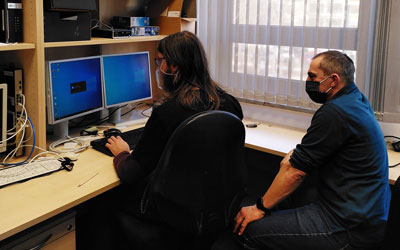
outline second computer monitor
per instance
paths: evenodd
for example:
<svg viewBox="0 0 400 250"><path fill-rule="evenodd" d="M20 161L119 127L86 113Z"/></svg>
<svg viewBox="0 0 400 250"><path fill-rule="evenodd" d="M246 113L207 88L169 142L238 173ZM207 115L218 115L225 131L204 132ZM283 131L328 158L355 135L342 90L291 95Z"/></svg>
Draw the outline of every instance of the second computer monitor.
<svg viewBox="0 0 400 250"><path fill-rule="evenodd" d="M145 100L152 98L149 53L145 52L129 53L125 54L103 55L103 77L104 83L105 105L107 108L111 107L120 106L127 103Z"/></svg>

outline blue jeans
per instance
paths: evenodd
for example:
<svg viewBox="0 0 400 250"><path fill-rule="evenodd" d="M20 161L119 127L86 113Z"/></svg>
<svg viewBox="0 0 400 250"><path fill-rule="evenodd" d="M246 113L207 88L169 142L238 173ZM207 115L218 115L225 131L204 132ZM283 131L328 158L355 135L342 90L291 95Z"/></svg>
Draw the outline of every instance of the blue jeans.
<svg viewBox="0 0 400 250"><path fill-rule="evenodd" d="M247 226L242 236L238 238L242 246L246 249L250 249L269 250L267 249L292 250L296 249L303 250L344 250L355 249L349 245L349 239L346 231L342 226L331 220L326 216L321 208L316 204L313 204L294 209L272 212L272 214L252 223Z"/></svg>

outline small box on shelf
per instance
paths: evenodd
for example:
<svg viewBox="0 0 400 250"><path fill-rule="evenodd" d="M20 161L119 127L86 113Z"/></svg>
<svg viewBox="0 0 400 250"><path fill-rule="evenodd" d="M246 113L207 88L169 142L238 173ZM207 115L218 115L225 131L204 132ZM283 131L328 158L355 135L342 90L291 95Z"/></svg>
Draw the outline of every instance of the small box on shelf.
<svg viewBox="0 0 400 250"><path fill-rule="evenodd" d="M186 30L195 33L196 31L196 0L173 0L166 10L161 14L159 18L156 19L156 23L160 28L160 35L167 35L175 33L181 31Z"/></svg>

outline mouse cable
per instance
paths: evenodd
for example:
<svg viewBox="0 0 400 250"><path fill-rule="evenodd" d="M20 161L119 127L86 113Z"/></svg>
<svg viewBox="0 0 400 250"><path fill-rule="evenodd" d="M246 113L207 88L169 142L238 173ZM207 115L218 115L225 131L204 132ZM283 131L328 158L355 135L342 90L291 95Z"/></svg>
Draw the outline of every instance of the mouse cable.
<svg viewBox="0 0 400 250"><path fill-rule="evenodd" d="M39 158L39 156L43 155L44 154L53 154L58 157L56 158L59 159L65 160L65 158L56 152L48 151L49 150L44 150L44 152L42 152L34 156L29 162L30 163L34 161L38 158L40 159L37 160L44 160L49 157L45 156L47 157L43 157ZM49 158L53 158L55 157L51 157Z"/></svg>
<svg viewBox="0 0 400 250"><path fill-rule="evenodd" d="M35 150L36 149L44 151L34 156L27 164L31 163L32 162L37 158L42 155L45 154L53 154L59 157L56 159L64 159L61 155L55 152L52 152L37 146L34 146ZM11 165L6 167L0 168L1 169L5 169L14 167L17 165L9 164ZM33 145L24 145L21 147L33 147ZM10 152L6 157L3 162L7 161L6 160L12 152ZM13 151L15 150L14 148ZM42 157L45 158L47 157Z"/></svg>
<svg viewBox="0 0 400 250"><path fill-rule="evenodd" d="M80 152L88 148L89 146L89 144L84 142L81 142L83 141L78 139L81 138L87 138L87 136L78 136L80 137L75 137L64 139L59 140L54 142L49 145L49 149L50 151L60 153L73 152L75 153ZM68 142L74 142L78 144L80 146L73 148L69 149L57 149L57 147L63 144L67 143Z"/></svg>

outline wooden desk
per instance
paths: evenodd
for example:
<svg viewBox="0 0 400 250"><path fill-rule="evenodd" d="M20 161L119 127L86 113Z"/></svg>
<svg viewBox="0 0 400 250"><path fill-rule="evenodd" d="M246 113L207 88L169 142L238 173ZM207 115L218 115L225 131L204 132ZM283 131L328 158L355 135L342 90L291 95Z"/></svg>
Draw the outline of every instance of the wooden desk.
<svg viewBox="0 0 400 250"><path fill-rule="evenodd" d="M269 125L265 123L261 123L255 128L246 128L246 147L283 157L291 150L295 148L297 144L301 142L302 137L305 135L306 131L299 130L272 125ZM389 169L389 183L394 184L397 179L400 175L400 165ZM396 152L391 149L388 149L389 165L393 165L400 162L400 153ZM244 120L244 123L255 123Z"/></svg>
<svg viewBox="0 0 400 250"><path fill-rule="evenodd" d="M113 158L96 151L91 148L80 154L78 161L75 164L73 171L69 172L63 170L44 177L36 178L23 183L8 186L0 189L0 241L50 218L82 203L98 195L119 185L119 179L114 170L112 163ZM246 147L254 149L279 156L283 156L296 146L301 140L306 131L297 130L264 124L260 124L257 128L246 128ZM389 174L390 184L394 182L400 174L400 166L390 169ZM391 165L400 162L400 153L389 150L389 159Z"/></svg>
<svg viewBox="0 0 400 250"><path fill-rule="evenodd" d="M73 171L69 172L63 170L53 173L50 175L37 178L21 183L8 186L0 189L0 241L52 217L119 185L119 179L116 174L112 164L112 158L94 150L90 149L85 152L81 153L78 160L75 164ZM77 187L86 181L81 187Z"/></svg>

